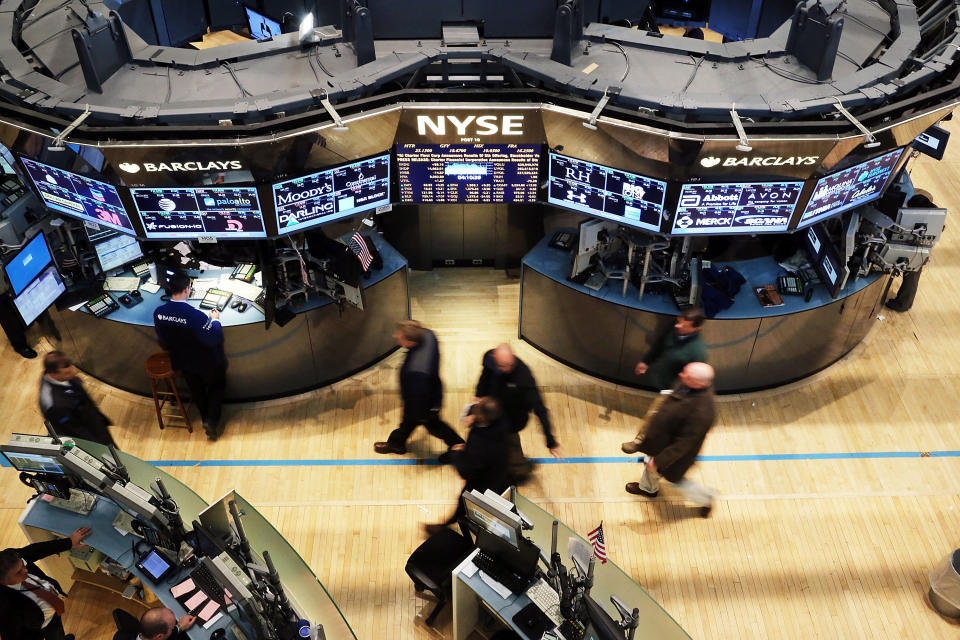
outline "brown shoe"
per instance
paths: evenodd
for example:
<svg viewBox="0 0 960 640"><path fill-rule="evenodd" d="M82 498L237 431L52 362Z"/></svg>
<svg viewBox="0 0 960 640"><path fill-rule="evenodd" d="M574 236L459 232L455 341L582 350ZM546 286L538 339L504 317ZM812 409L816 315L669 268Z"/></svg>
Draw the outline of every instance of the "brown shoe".
<svg viewBox="0 0 960 640"><path fill-rule="evenodd" d="M377 454L396 454L401 455L407 453L406 447L396 445L386 441L374 442L374 449Z"/></svg>
<svg viewBox="0 0 960 640"><path fill-rule="evenodd" d="M641 489L638 482L631 482L626 484L625 489L628 493L635 495L640 495L649 498L655 498L659 495L659 491L651 492Z"/></svg>
<svg viewBox="0 0 960 640"><path fill-rule="evenodd" d="M621 444L621 449L624 453L628 454L632 454L637 453L641 450L639 448L640 442L638 438Z"/></svg>

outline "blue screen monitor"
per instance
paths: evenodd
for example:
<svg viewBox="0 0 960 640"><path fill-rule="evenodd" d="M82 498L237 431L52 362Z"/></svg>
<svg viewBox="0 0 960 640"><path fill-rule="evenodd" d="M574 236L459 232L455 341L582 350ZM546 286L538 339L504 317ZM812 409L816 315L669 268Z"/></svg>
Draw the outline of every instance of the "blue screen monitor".
<svg viewBox="0 0 960 640"><path fill-rule="evenodd" d="M52 167L25 157L21 157L24 167L46 206L62 213L93 222L130 235L136 234L115 187L109 184L95 180L82 175Z"/></svg>
<svg viewBox="0 0 960 640"><path fill-rule="evenodd" d="M904 149L897 149L856 165L823 177L818 180L798 224L798 228L802 228L879 198L882 194Z"/></svg>
<svg viewBox="0 0 960 640"><path fill-rule="evenodd" d="M59 461L53 456L39 454L16 452L0 452L13 468L19 471L60 475L64 475L65 471Z"/></svg>
<svg viewBox="0 0 960 640"><path fill-rule="evenodd" d="M279 234L283 235L300 231L357 214L390 203L390 155L387 153L278 183L273 184L273 194L278 223Z"/></svg>
<svg viewBox="0 0 960 640"><path fill-rule="evenodd" d="M131 188L131 194L143 224L147 239L187 239L205 237L225 239L267 238L256 187L200 187L196 188Z"/></svg>
<svg viewBox="0 0 960 640"><path fill-rule="evenodd" d="M707 183L684 184L682 188L673 222L671 233L676 235L715 234L749 234L779 232L786 231L797 204L803 185L802 181L783 182Z"/></svg>
<svg viewBox="0 0 960 640"><path fill-rule="evenodd" d="M43 233L41 232L23 246L5 266L5 270L15 295L19 295L45 268L52 263L52 258Z"/></svg>
<svg viewBox="0 0 960 640"><path fill-rule="evenodd" d="M407 203L525 203L538 201L540 144L397 144L396 149L400 201Z"/></svg>
<svg viewBox="0 0 960 640"><path fill-rule="evenodd" d="M140 245L136 238L118 234L114 234L109 237L93 243L103 274L112 271L143 257L143 253Z"/></svg>
<svg viewBox="0 0 960 640"><path fill-rule="evenodd" d="M281 24L245 6L251 37L257 40L269 38L277 36L281 34Z"/></svg>
<svg viewBox="0 0 960 640"><path fill-rule="evenodd" d="M665 182L648 177L549 152L549 180L548 203L572 209L598 217L656 232L660 230L665 195L667 186Z"/></svg>
<svg viewBox="0 0 960 640"><path fill-rule="evenodd" d="M29 325L36 320L38 316L57 300L61 294L65 292L66 288L55 266L51 264L24 289L22 293L14 298L14 303L25 324Z"/></svg>

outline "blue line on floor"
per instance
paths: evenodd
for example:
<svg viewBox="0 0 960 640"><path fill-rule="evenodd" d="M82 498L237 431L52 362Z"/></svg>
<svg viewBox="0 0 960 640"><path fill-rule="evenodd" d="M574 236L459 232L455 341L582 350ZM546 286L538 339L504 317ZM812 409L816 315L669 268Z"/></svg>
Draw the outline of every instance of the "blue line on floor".
<svg viewBox="0 0 960 640"><path fill-rule="evenodd" d="M155 460L147 462L158 467L336 467L359 466L439 466L435 458L426 459L406 458L375 458L371 459L234 459L180 460ZM937 451L843 452L821 453L705 455L697 457L699 462L787 461L839 460L846 459L872 459L953 458L960 457L960 450ZM531 458L540 464L618 464L639 462L639 457L604 456L600 457L569 457L559 460L552 458ZM11 467L10 463L0 456L0 467Z"/></svg>

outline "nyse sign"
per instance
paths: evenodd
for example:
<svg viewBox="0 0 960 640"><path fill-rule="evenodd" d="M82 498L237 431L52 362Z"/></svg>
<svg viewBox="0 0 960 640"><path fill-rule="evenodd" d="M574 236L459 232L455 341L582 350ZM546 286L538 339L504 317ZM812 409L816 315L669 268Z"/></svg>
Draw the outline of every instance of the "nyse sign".
<svg viewBox="0 0 960 640"><path fill-rule="evenodd" d="M431 109L413 107L404 108L396 131L395 144L511 144L542 143L545 138L542 118L538 109L486 106L479 105L476 108L453 107Z"/></svg>
<svg viewBox="0 0 960 640"><path fill-rule="evenodd" d="M425 136L429 132L436 135L443 136L447 135L448 123L456 135L462 138L471 136L479 138L499 135L512 136L523 136L524 115L483 115L479 116L471 115L456 116L457 115L416 115L418 135Z"/></svg>

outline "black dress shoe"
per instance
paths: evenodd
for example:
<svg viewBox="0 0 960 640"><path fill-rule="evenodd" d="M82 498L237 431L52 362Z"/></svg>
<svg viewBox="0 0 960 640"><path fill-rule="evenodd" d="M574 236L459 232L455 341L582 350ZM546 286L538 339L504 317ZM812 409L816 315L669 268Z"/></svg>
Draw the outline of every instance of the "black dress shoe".
<svg viewBox="0 0 960 640"><path fill-rule="evenodd" d="M379 442L374 442L374 451L379 454L396 454L401 455L407 453L405 446L396 445L387 441L383 441Z"/></svg>
<svg viewBox="0 0 960 640"><path fill-rule="evenodd" d="M75 635L73 634L68 634L64 636L65 640L75 640Z"/></svg>
<svg viewBox="0 0 960 640"><path fill-rule="evenodd" d="M629 493L635 495L640 495L649 498L655 498L659 495L659 491L651 492L641 489L638 482L631 482L626 484L625 489Z"/></svg>
<svg viewBox="0 0 960 640"><path fill-rule="evenodd" d="M436 535L447 529L447 526L442 524L425 524L424 529L428 536L432 536Z"/></svg>
<svg viewBox="0 0 960 640"><path fill-rule="evenodd" d="M885 305L888 308L894 311L901 312L905 312L909 310L908 308L905 308L896 302L894 298L886 302Z"/></svg>
<svg viewBox="0 0 960 640"><path fill-rule="evenodd" d="M439 455L437 459L439 464L443 465L452 463L453 459L453 452L449 450Z"/></svg>
<svg viewBox="0 0 960 640"><path fill-rule="evenodd" d="M37 357L38 355L36 351L29 347L26 347L22 349L17 349L16 352L24 358L28 359L32 359Z"/></svg>
<svg viewBox="0 0 960 640"><path fill-rule="evenodd" d="M699 517L704 518L709 518L712 510L712 504L707 506L699 507L698 512Z"/></svg>

